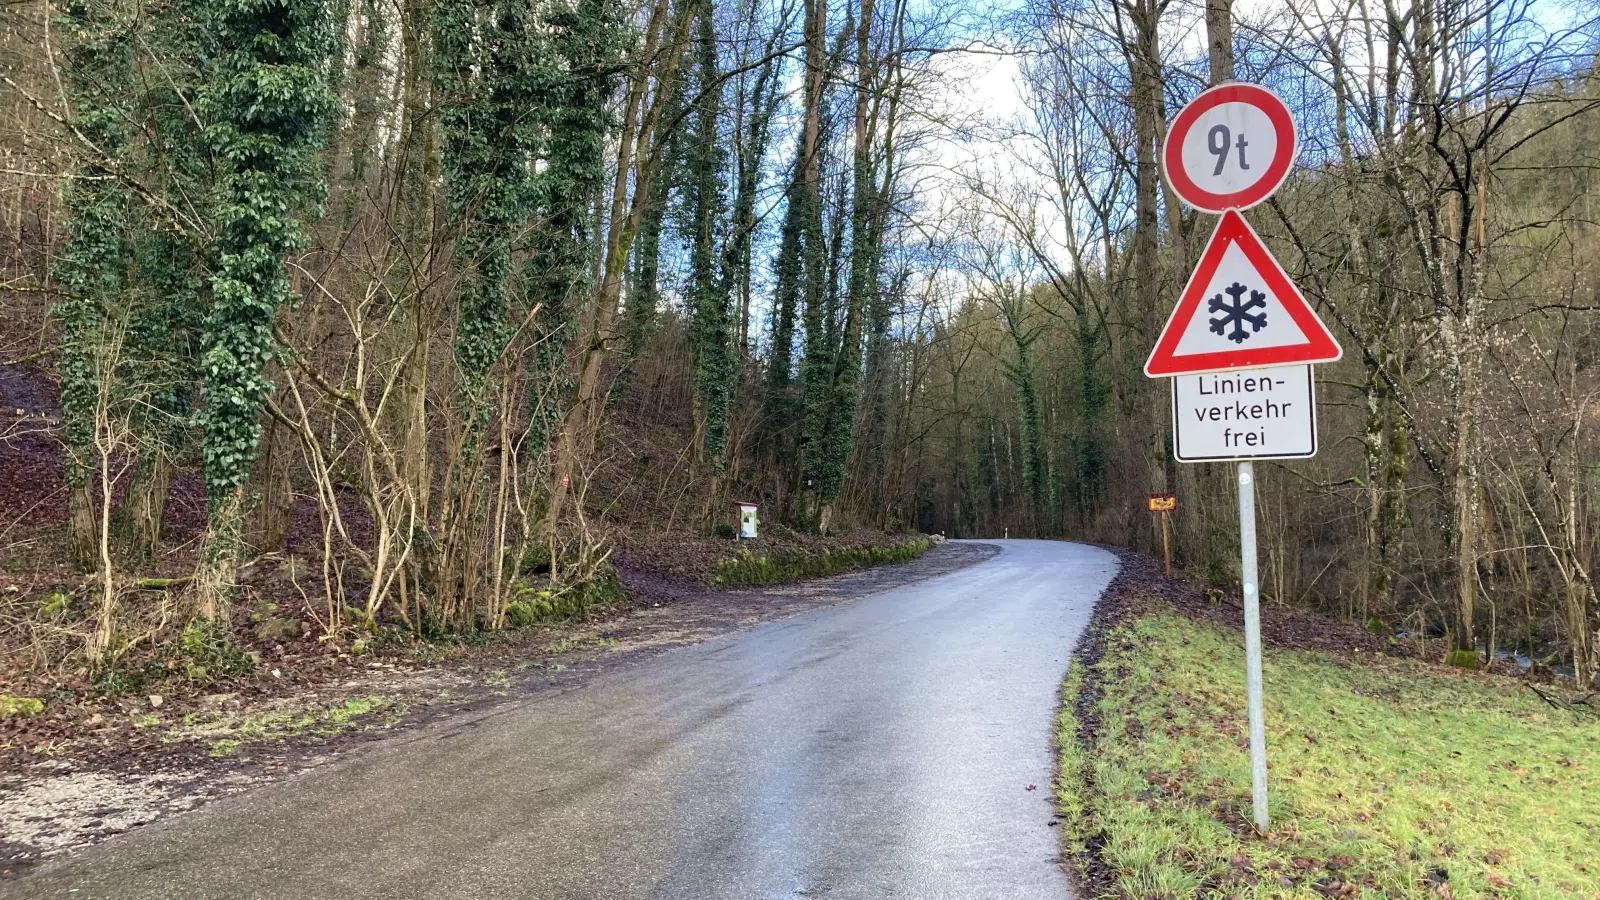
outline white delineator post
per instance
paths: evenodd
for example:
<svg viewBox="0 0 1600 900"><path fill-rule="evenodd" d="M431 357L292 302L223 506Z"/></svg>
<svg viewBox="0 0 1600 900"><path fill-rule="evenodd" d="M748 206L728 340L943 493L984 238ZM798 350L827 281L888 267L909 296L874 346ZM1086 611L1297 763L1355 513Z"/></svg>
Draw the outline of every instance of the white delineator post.
<svg viewBox="0 0 1600 900"><path fill-rule="evenodd" d="M1267 771L1263 692L1262 653L1255 517L1253 462L1247 460L1237 463L1241 548L1241 558L1246 646L1248 723L1253 809L1253 817L1258 833L1268 833Z"/></svg>

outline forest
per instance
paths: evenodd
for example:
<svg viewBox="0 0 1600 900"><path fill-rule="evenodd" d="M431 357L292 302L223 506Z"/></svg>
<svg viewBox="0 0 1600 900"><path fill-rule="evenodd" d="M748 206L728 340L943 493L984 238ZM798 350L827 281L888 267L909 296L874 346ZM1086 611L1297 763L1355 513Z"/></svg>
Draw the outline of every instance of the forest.
<svg viewBox="0 0 1600 900"><path fill-rule="evenodd" d="M954 538L1059 537L1161 552L1161 529L1145 495L1173 492L1172 547L1180 568L1222 590L1238 586L1238 533L1231 467L1173 462L1169 386L1140 369L1216 219L1180 204L1158 167L1169 119L1206 86L1235 78L1268 86L1296 112L1301 152L1287 183L1247 216L1345 348L1341 362L1317 368L1320 455L1257 466L1263 591L1268 602L1313 607L1383 632L1448 636L1458 665L1505 657L1591 683L1600 669L1600 160L1600 32L1593 7L1542 0L1262 0L1028 0L996 5L829 0L8 0L0 5L0 399L0 646L23 667L110 670L129 652L171 642L228 644L245 597L270 580L328 633L469 633L580 611L613 591L612 554L634 542L731 538L730 502L755 501L771 535L925 532Z"/></svg>

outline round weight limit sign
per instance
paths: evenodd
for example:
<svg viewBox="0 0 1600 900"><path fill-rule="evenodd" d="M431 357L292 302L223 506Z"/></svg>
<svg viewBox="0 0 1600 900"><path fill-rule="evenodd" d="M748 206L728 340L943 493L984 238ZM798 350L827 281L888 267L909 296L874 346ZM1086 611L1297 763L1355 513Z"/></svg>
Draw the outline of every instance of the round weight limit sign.
<svg viewBox="0 0 1600 900"><path fill-rule="evenodd" d="M1281 99L1265 88L1255 84L1233 83L1210 88L1186 105L1173 121L1162 150L1163 169L1174 192L1189 205L1206 212L1219 213L1228 208L1245 209L1264 201L1286 178L1297 152L1297 133L1289 109Z"/></svg>

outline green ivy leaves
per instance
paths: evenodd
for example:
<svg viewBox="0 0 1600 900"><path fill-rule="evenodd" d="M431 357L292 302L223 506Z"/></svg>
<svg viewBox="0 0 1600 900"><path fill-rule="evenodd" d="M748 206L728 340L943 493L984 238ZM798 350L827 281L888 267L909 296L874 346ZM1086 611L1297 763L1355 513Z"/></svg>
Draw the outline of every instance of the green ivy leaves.
<svg viewBox="0 0 1600 900"><path fill-rule="evenodd" d="M300 218L312 212L322 198L322 172L317 160L332 108L324 68L332 43L332 30L323 0L229 0L195 3L190 6L210 54L202 66L197 108L205 124L204 139L218 167L215 216L219 227L211 245L215 268L211 282L212 304L204 329L201 368L204 405L200 413L207 492L214 513L237 505L228 503L245 484L259 444L262 400L270 385L264 373L276 350L272 325L278 309L292 294L284 263L287 254L306 245Z"/></svg>

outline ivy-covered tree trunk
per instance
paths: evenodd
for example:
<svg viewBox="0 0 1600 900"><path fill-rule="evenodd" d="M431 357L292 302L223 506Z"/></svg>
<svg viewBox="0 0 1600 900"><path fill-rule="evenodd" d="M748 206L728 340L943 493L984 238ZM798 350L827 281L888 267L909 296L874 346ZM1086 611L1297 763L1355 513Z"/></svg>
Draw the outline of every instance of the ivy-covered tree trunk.
<svg viewBox="0 0 1600 900"><path fill-rule="evenodd" d="M821 455L821 438L825 432L834 353L827 336L827 254L823 223L821 160L821 136L827 60L825 43L827 0L806 0L805 107L798 189L791 194L790 204L797 204L801 258L805 353L801 366L804 395L804 430L801 438L800 461L804 479L799 525L816 528L820 515L815 459Z"/></svg>
<svg viewBox="0 0 1600 900"><path fill-rule="evenodd" d="M775 277L771 331L771 343L766 372L765 420L768 433L782 432L791 426L794 416L794 404L792 394L794 339L801 287L802 269L801 238L803 203L799 195L799 182L797 177L790 179L787 191L785 215L781 225L779 246L774 265ZM804 161L797 160L797 168Z"/></svg>
<svg viewBox="0 0 1600 900"><path fill-rule="evenodd" d="M354 187L366 184L373 161L373 151L378 146L377 131L384 102L381 91L383 82L388 74L386 70L393 37L393 28L389 16L393 4L379 0L359 0L355 11L358 17L349 87L352 115L342 142L348 150L349 167L347 177ZM361 197L364 192L357 190L352 192L352 197ZM336 20L342 28L345 19L341 17Z"/></svg>
<svg viewBox="0 0 1600 900"><path fill-rule="evenodd" d="M451 257L455 291L455 391L457 432L450 436L451 457L445 475L447 506L441 510L430 619L432 626L469 631L477 626L472 598L482 589L488 524L485 496L488 430L502 392L491 377L512 329L508 322L514 266L512 235L532 214L531 157L539 136L533 128L518 127L525 119L537 122L540 112L526 108L537 102L545 40L527 5L504 6L482 0L443 0L434 8L434 59L441 114L443 172L448 214L456 238Z"/></svg>
<svg viewBox="0 0 1600 900"><path fill-rule="evenodd" d="M852 450L861 377L863 321L872 297L877 291L877 247L873 236L876 184L871 154L873 124L868 116L876 77L872 58L873 0L859 0L859 19L855 24L856 91L853 129L852 186L847 223L850 237L849 272L837 338L831 340L827 371L818 373L826 382L807 386L818 390L815 403L808 395L808 432L811 438L807 459L807 477L817 530L827 533Z"/></svg>
<svg viewBox="0 0 1600 900"><path fill-rule="evenodd" d="M594 207L604 176L604 140L610 121L607 109L621 37L620 15L613 0L582 0L541 5L450 0L435 7L434 73L442 112L444 182L457 241L452 257L456 278L456 373L462 421L440 533L439 561L435 568L435 624L456 628L476 628L474 597L485 579L502 586L506 560L485 552L490 500L481 493L489 444L485 432L518 370L498 366L520 322L530 327L517 346L528 348L529 427L523 444L535 459L544 449L559 414L554 402L571 380L564 353L577 299L588 294L593 253ZM514 258L513 242L526 234L526 259ZM503 422L518 414L514 404L499 410ZM533 476L546 470L536 463L524 470Z"/></svg>
<svg viewBox="0 0 1600 900"><path fill-rule="evenodd" d="M1077 518L1080 526L1090 526L1106 496L1110 469L1104 433L1104 417L1110 402L1110 388L1100 371L1099 358L1104 330L1088 316L1087 303L1076 310L1076 325L1074 333L1077 345L1079 414L1076 434L1072 443L1075 469Z"/></svg>
<svg viewBox="0 0 1600 900"><path fill-rule="evenodd" d="M639 224L653 196L653 184L662 162L663 136L659 130L671 93L660 88L672 83L683 54L676 49L685 42L692 4L674 11L671 0L655 0L622 107L622 115L615 139L615 161L602 251L598 252L599 277L588 298L590 302L583 323L573 389L556 433L544 530L550 534L561 520L574 477L582 477L582 464L591 453L604 401L604 364L616 341L616 317L621 299L621 281ZM596 72L618 72L622 48L620 38L604 48L613 55ZM615 0L587 0L598 4ZM671 49L663 53L663 42Z"/></svg>
<svg viewBox="0 0 1600 900"><path fill-rule="evenodd" d="M202 430L209 521L195 582L201 616L216 620L224 615L241 551L241 530L247 503L244 489L259 446L266 367L277 351L272 327L279 308L292 297L284 262L288 253L306 244L300 221L320 199L322 183L318 154L330 105L322 69L333 39L324 0L192 0L195 21L209 45L197 106L217 168L218 229L213 245L212 305L204 333Z"/></svg>
<svg viewBox="0 0 1600 900"><path fill-rule="evenodd" d="M725 204L721 181L724 157L719 145L719 117L722 97L711 3L704 3L697 18L694 49L697 104L686 154L686 201L691 229L689 303L697 427L702 443L703 460L711 480L702 513L702 528L708 528L718 500L736 365L731 346L729 284L719 269L717 240Z"/></svg>
<svg viewBox="0 0 1600 900"><path fill-rule="evenodd" d="M1045 526L1049 513L1046 504L1048 489L1048 460L1043 444L1042 412L1039 399L1036 374L1031 352L1030 342L1019 341L1016 348L1017 360L1010 373L1017 390L1022 483L1028 514L1037 536L1039 529Z"/></svg>
<svg viewBox="0 0 1600 900"><path fill-rule="evenodd" d="M796 151L796 161L787 184L785 213L781 225L778 251L774 261L774 281L771 316L771 339L761 401L762 405L761 431L757 442L761 458L769 462L776 477L776 510L778 520L794 522L800 512L795 507L800 470L796 458L802 409L793 371L797 320L800 313L802 266L801 234L803 203L799 195L799 174L803 161L803 148Z"/></svg>
<svg viewBox="0 0 1600 900"><path fill-rule="evenodd" d="M54 272L63 287L67 298L52 310L61 325L61 351L58 367L61 384L61 406L66 436L64 460L68 507L69 554L75 566L86 570L95 566L98 515L92 471L94 452L94 413L101 372L96 360L104 340L104 324L108 309L122 300L130 279L131 253L125 228L130 209L127 194L111 169L124 156L129 138L126 112L117 106L126 99L131 85L132 44L116 0L85 0L68 5L66 20L71 42L65 69L68 97L73 106L75 128L96 145L65 189L63 198L68 214L69 236Z"/></svg>
<svg viewBox="0 0 1600 900"><path fill-rule="evenodd" d="M780 101L781 59L776 53L779 42L786 36L787 28L780 27L773 30L765 45L767 60L759 68L753 85L747 95L742 88L735 96L734 122L733 197L728 234L723 255L723 278L738 303L739 313L736 337L741 363L747 361L751 350L750 332L753 246L758 221L755 212L762 180L763 166L770 143L772 122ZM753 20L759 8L751 3L747 15Z"/></svg>
<svg viewBox="0 0 1600 900"><path fill-rule="evenodd" d="M546 23L551 29L553 58L552 87L541 125L547 134L545 166L535 186L537 223L525 281L541 311L534 324L538 343L531 380L535 394L536 421L529 442L537 453L546 453L560 415L557 399L571 394L573 375L565 353L582 300L593 292L592 268L596 252L596 220L606 175L605 159L606 139L616 121L608 105L618 85L616 73L628 37L617 0L557 0L545 9Z"/></svg>
<svg viewBox="0 0 1600 900"><path fill-rule="evenodd" d="M889 458L890 445L898 442L890 432L891 411L898 402L892 376L896 353L891 332L894 309L903 301L911 274L909 266L899 269L888 286L880 285L890 211L900 172L896 133L907 82L905 62L907 9L904 4L893 4L884 31L885 44L873 65L883 67L878 81L882 88L874 92L872 119L882 124L881 154L876 164L882 173L874 189L868 217L872 270L869 281L873 287L867 304L866 411L862 418L867 446L856 484L866 484L870 512L885 530L904 524L893 505Z"/></svg>

